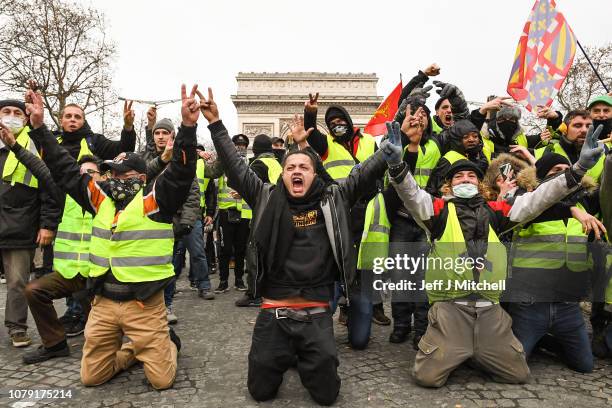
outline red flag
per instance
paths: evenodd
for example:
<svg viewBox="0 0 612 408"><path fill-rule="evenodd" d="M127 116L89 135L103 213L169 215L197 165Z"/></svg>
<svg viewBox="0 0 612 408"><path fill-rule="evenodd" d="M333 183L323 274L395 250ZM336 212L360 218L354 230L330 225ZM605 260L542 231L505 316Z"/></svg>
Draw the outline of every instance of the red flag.
<svg viewBox="0 0 612 408"><path fill-rule="evenodd" d="M532 9L529 19L525 25L516 51L507 90L510 95L529 110L538 105L550 106L556 94L560 88L572 64L576 50L576 38L564 17L556 8L555 0L537 0Z"/></svg>
<svg viewBox="0 0 612 408"><path fill-rule="evenodd" d="M400 98L403 86L401 80L399 83L377 109L372 117L364 129L364 132L373 136L377 136L386 134L386 127L385 122L392 121L397 111L399 99Z"/></svg>

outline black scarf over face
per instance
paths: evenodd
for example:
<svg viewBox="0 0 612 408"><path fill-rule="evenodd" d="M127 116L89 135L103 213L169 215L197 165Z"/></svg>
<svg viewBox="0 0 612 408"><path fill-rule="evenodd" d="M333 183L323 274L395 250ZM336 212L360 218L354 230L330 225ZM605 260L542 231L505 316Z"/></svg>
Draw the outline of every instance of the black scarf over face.
<svg viewBox="0 0 612 408"><path fill-rule="evenodd" d="M319 176L315 177L308 191L302 198L295 198L290 196L281 177L271 194L265 210L254 234L254 240L260 253L263 257L268 272L277 274L283 266L292 243L295 232L293 221L293 215L290 208L299 211L304 211L318 208L326 186Z"/></svg>
<svg viewBox="0 0 612 408"><path fill-rule="evenodd" d="M62 131L61 135L63 140L68 141L79 141L87 136L92 134L92 131L88 123L85 121L82 127L73 132Z"/></svg>

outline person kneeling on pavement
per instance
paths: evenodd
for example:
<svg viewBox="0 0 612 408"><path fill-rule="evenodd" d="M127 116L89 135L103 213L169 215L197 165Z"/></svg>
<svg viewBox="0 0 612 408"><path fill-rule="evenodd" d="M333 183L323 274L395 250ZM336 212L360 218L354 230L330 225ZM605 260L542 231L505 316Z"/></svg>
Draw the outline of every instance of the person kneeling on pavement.
<svg viewBox="0 0 612 408"><path fill-rule="evenodd" d="M443 198L435 198L420 188L403 163L397 163L404 168L398 177L390 170L392 182L406 208L431 234L432 248L428 259L424 283L431 306L428 316L429 325L425 334L420 340L414 368L415 381L420 385L428 387L440 387L445 384L452 371L469 359L492 375L497 382L521 383L527 381L529 372L523 347L512 331L512 320L499 304L499 299L505 284L506 274L506 250L499 240L498 235L518 224L534 219L545 210L580 187L580 181L586 172L596 164L604 150L597 142L598 133L591 130L582 148L578 162L569 169L548 180L532 192L528 192L510 201L486 202L481 194L482 172L475 164L465 159L456 161L447 172ZM454 266L442 266L439 260L443 260L445 264L449 258ZM399 124L394 123L391 131L399 133ZM472 259L468 268L468 258Z"/></svg>
<svg viewBox="0 0 612 408"><path fill-rule="evenodd" d="M220 118L210 90L209 100L202 104L202 111L209 123L213 142L231 183L253 210L253 215L248 257L255 260L255 295L262 294L262 308L255 324L249 357L248 390L256 401L265 401L275 397L282 382L284 372L296 363L303 384L317 403L328 406L336 400L341 382L337 373L338 359L329 304L334 294L334 281L339 280L347 283L349 289L355 280L354 248L351 244L350 209L363 191L385 173L386 165L380 153L363 162L344 181L325 183L315 171L318 158L306 150L289 152L284 158L281 176L276 184L264 183L244 162L236 151ZM313 130L306 132L301 121L297 120L292 125L292 137L300 139Z"/></svg>
<svg viewBox="0 0 612 408"><path fill-rule="evenodd" d="M188 98L183 84L182 91L182 124L175 141L172 159L167 169L151 184L146 184L146 163L137 153L123 153L113 160L104 162L101 169L112 173L107 181L95 182L89 174L81 174L75 160L56 141L43 123L43 103L40 95L30 91L28 97L33 101L28 108L33 129L31 136L40 142L45 152L44 159L54 178L81 207L93 215L92 234L89 252L89 275L88 286L95 294L86 328L81 365L81 380L85 386L101 385L139 360L143 363L146 377L155 389L171 388L175 378L180 340L168 326L162 291L173 277L172 254L174 240L172 217L184 202L194 179L196 167L196 126L199 115L199 104L196 100L197 86L193 88ZM122 336L128 337L129 341L122 344Z"/></svg>

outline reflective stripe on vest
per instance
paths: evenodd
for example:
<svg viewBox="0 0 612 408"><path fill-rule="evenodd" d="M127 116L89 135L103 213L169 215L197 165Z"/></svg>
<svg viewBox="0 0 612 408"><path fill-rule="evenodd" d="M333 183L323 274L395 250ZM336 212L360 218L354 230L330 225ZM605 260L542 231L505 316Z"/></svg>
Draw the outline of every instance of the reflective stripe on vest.
<svg viewBox="0 0 612 408"><path fill-rule="evenodd" d="M89 274L89 248L90 244L93 218L89 212L84 212L82 208L68 195L66 195L64 209L61 222L58 227L53 249L54 253L53 267L60 275L66 279L71 279L78 274L86 278ZM83 138L80 144L80 149L77 161L87 155L93 155L85 139ZM57 143L61 143L62 140L60 136Z"/></svg>
<svg viewBox="0 0 612 408"><path fill-rule="evenodd" d="M473 293L477 293L484 298L497 304L505 283L507 262L505 247L500 242L494 230L489 224L487 251L485 257L485 269L481 270L479 276L479 282L494 285L498 288L492 287L488 290L478 290L474 292L468 288L458 287L459 282L470 282L474 280L472 268L465 267L461 269L446 266L447 259L457 262L467 251L464 237L454 203L450 202L447 204L448 216L445 229L441 237L435 241L427 260L427 268L425 278L427 283L432 285L436 282L441 282L441 287L429 286L436 289L428 289L427 293L430 303L466 297Z"/></svg>
<svg viewBox="0 0 612 408"><path fill-rule="evenodd" d="M426 142L424 146L419 145L419 149L415 169L413 176L419 186L425 188L433 170L436 166L441 156L441 153L436 142L431 139ZM405 151L409 148L406 145Z"/></svg>
<svg viewBox="0 0 612 408"><path fill-rule="evenodd" d="M92 235L90 246L90 276L94 277L102 275L110 268L115 278L121 282L144 282L161 280L175 275L172 263L174 236L171 223L162 223L151 220L144 212L143 192L142 188L124 210L118 214L115 230L111 231L115 217L116 210L114 202L108 197L104 199L93 221Z"/></svg>
<svg viewBox="0 0 612 408"><path fill-rule="evenodd" d="M358 254L357 267L360 270L373 270L374 262L375 258L383 259L388 256L389 240L390 230L391 226L387 216L385 203L383 193L378 193L367 205L365 216L364 229Z"/></svg>
<svg viewBox="0 0 612 408"><path fill-rule="evenodd" d="M328 148L326 159L322 162L324 167L332 179L339 182L347 178L356 163L353 157L342 144L335 142L332 136L328 134L326 136ZM355 156L360 163L368 159L375 151L376 142L374 138L367 134L363 134L358 139L358 146Z"/></svg>
<svg viewBox="0 0 612 408"><path fill-rule="evenodd" d="M231 209L235 209L240 210L240 200L235 199L231 197L230 193L230 189L227 185L227 180L226 176L224 176L219 178L218 189L218 208L224 210Z"/></svg>
<svg viewBox="0 0 612 408"><path fill-rule="evenodd" d="M559 143L554 143L550 142L547 146L540 148L534 150L534 155L537 161L547 152L551 152L559 154L565 157L569 160L569 157L563 148ZM597 182L599 182L603 171L606 154L602 154L600 158L593 168L590 169L585 173L592 178Z"/></svg>
<svg viewBox="0 0 612 408"><path fill-rule="evenodd" d="M196 172L196 177L198 182L200 194L200 208L206 208L205 197L205 193L211 178L207 178L204 176L205 172L205 163L203 159L199 158L197 161Z"/></svg>
<svg viewBox="0 0 612 408"><path fill-rule="evenodd" d="M89 272L89 251L92 227L92 215L88 212L83 213L82 207L77 204L69 195L66 195L64 209L61 222L58 228L53 248L54 254L53 267L60 275L66 279L71 279L78 274L88 278Z"/></svg>
<svg viewBox="0 0 612 408"><path fill-rule="evenodd" d="M2 174L2 180L8 182L12 185L19 183L34 188L38 188L38 181L28 169L19 161L14 153L10 149L5 162ZM37 151L34 143L29 136L30 127L25 126L16 138L16 142L25 149L28 150L37 157L40 157Z"/></svg>
<svg viewBox="0 0 612 408"><path fill-rule="evenodd" d="M256 161L260 161L266 166L268 175L268 179L270 183L275 184L282 171L282 168L278 161L274 158L269 158L265 157L263 158L259 158L253 161L250 165L252 165ZM244 199L242 199L241 204L241 218L246 219L252 219L252 209Z"/></svg>
<svg viewBox="0 0 612 408"><path fill-rule="evenodd" d="M551 270L561 269L566 265L569 270L575 272L583 272L589 270L592 266L592 261L587 247L588 237L583 231L581 223L573 218L569 218L566 225L563 220L556 220L537 223L533 223L526 228L520 230L514 234L512 245L512 268L534 269L532 268ZM584 209L581 205L577 204L577 208Z"/></svg>

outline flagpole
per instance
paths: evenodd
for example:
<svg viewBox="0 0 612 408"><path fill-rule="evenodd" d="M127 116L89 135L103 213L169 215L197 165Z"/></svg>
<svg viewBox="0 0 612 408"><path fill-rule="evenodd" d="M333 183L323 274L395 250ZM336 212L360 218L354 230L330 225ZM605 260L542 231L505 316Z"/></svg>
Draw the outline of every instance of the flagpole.
<svg viewBox="0 0 612 408"><path fill-rule="evenodd" d="M589 58L587 54L582 46L578 40L576 41L578 45L589 64L592 69L601 83L607 94L609 90L598 72Z"/></svg>

